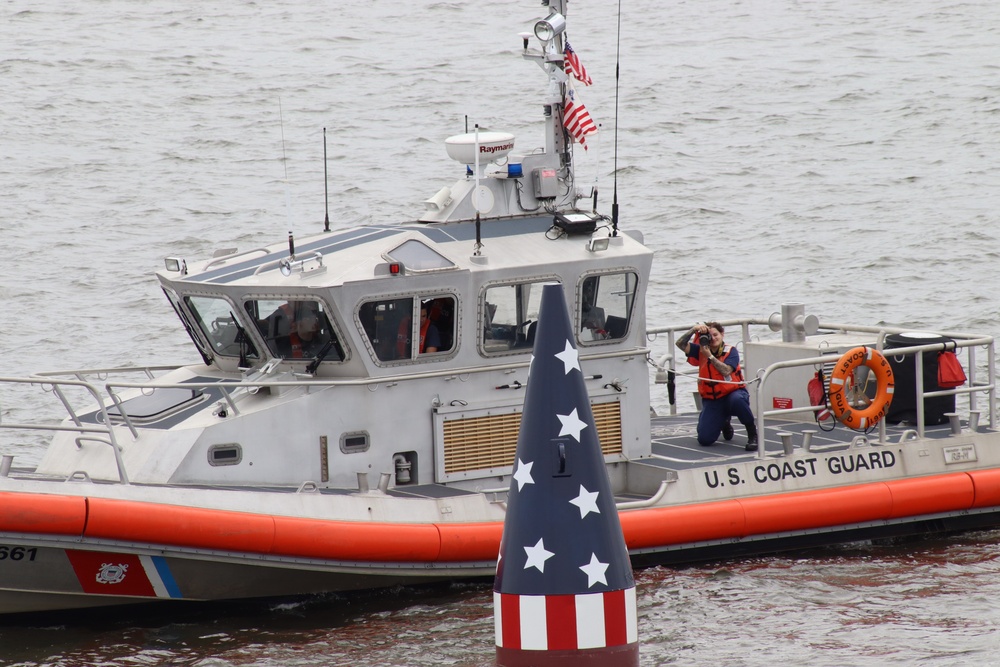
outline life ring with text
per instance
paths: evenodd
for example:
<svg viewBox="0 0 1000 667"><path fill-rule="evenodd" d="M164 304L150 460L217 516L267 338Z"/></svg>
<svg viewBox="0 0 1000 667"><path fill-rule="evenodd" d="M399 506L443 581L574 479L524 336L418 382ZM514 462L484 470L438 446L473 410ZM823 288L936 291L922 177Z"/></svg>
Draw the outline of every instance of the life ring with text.
<svg viewBox="0 0 1000 667"><path fill-rule="evenodd" d="M828 395L831 409L837 419L846 426L853 429L864 430L872 427L884 417L892 400L894 389L894 381L892 369L887 359L877 349L860 346L848 351L839 359L831 375ZM860 409L851 403L848 393L848 389L854 385L854 371L861 366L866 366L873 372L878 384L875 396L864 409ZM863 393L860 397L867 401Z"/></svg>

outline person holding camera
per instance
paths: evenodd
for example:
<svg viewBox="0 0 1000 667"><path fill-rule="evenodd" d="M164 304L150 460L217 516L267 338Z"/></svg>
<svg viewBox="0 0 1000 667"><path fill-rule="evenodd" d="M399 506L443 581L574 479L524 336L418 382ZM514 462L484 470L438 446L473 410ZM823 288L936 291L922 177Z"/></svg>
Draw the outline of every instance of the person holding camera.
<svg viewBox="0 0 1000 667"><path fill-rule="evenodd" d="M738 350L724 342L724 327L716 321L703 324L696 324L675 343L686 355L689 363L699 367L698 391L702 398L702 408L697 427L698 443L703 446L713 445L721 434L726 441L732 440L734 432L730 422L732 416L736 416L747 430L746 451L756 451L758 447L758 435L741 368ZM697 335L697 342L691 341Z"/></svg>

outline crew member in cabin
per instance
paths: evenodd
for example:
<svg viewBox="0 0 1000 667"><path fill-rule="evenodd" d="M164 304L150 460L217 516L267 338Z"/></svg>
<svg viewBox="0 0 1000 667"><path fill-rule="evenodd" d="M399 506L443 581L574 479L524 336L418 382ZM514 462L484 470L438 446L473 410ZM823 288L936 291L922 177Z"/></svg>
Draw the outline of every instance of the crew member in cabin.
<svg viewBox="0 0 1000 667"><path fill-rule="evenodd" d="M418 354L438 352L441 347L441 339L439 330L431 318L432 301L422 301L420 308L420 321ZM406 315L400 323L397 338L397 358L407 358L410 347L411 317Z"/></svg>
<svg viewBox="0 0 1000 667"><path fill-rule="evenodd" d="M581 337L585 340L599 340L607 338L606 323L606 318L604 309L596 305L598 276L590 276L582 284L581 313Z"/></svg>
<svg viewBox="0 0 1000 667"><path fill-rule="evenodd" d="M320 335L321 329L319 315L315 310L306 308L301 311L296 321L295 332L297 341L293 339L291 351L294 358L312 358L318 353L323 344Z"/></svg>
<svg viewBox="0 0 1000 667"><path fill-rule="evenodd" d="M273 313L269 318L277 351L284 359L307 359L315 357L328 339L322 332L320 317L315 302L299 301L289 301Z"/></svg>
<svg viewBox="0 0 1000 667"><path fill-rule="evenodd" d="M441 347L441 342L440 333L436 325L431 319L431 303L422 301L420 311L420 353L431 353L439 351Z"/></svg>
<svg viewBox="0 0 1000 667"><path fill-rule="evenodd" d="M702 399L702 410L699 417L697 432L699 445L706 446L713 445L721 434L726 441L732 440L734 433L730 418L735 415L747 430L746 451L756 451L758 447L758 436L741 368L738 350L724 342L724 328L718 321L695 325L675 343L686 355L689 363L699 367L698 391Z"/></svg>

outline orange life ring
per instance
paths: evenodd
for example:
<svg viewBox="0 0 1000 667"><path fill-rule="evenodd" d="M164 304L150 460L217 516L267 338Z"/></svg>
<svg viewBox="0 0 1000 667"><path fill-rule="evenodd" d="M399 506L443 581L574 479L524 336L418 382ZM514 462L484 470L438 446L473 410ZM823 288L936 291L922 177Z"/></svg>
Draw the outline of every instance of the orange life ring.
<svg viewBox="0 0 1000 667"><path fill-rule="evenodd" d="M891 402L894 391L894 379L890 364L882 354L873 348L859 346L848 351L838 361L831 375L829 390L829 398L832 410L836 418L849 428L862 430L870 428L883 418ZM878 385L876 394L867 408L861 410L851 405L845 390L849 381L853 383L853 371L862 365L867 366L875 375Z"/></svg>

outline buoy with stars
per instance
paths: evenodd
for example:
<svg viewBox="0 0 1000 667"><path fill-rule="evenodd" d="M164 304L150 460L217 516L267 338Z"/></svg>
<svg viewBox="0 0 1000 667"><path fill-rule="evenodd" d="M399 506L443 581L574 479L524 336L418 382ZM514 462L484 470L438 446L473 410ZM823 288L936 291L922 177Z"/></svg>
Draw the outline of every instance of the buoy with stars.
<svg viewBox="0 0 1000 667"><path fill-rule="evenodd" d="M635 583L588 397L562 285L544 285L537 327L494 586L494 604L497 666L502 667L633 667L639 664Z"/></svg>

